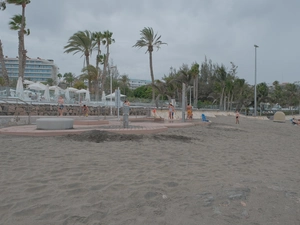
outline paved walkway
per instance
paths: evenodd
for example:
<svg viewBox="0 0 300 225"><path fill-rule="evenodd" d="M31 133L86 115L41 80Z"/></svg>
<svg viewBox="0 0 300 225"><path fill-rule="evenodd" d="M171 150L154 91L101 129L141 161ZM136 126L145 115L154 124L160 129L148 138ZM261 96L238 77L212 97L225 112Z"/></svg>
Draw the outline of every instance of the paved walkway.
<svg viewBox="0 0 300 225"><path fill-rule="evenodd" d="M194 120L183 122L181 120L177 120L160 122L149 122L149 120L145 119L145 122L129 122L129 128L123 128L123 121L118 120L111 118L111 120L99 120L93 119L86 120L82 119L80 123L77 119L74 123L73 129L63 130L38 130L36 125L29 125L13 126L7 127L0 129L0 134L7 135L30 136L57 136L71 134L79 134L86 131L95 130L100 130L124 134L146 134L164 132L168 130L168 128L179 128L192 126L199 125L204 125L209 124L198 120Z"/></svg>

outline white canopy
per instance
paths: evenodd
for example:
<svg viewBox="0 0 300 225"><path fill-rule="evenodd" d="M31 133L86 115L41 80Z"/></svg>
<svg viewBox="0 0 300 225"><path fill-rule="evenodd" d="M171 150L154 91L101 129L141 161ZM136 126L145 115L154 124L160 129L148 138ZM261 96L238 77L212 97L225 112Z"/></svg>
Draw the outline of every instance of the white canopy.
<svg viewBox="0 0 300 225"><path fill-rule="evenodd" d="M23 84L33 84L35 82L28 80L24 80Z"/></svg>
<svg viewBox="0 0 300 225"><path fill-rule="evenodd" d="M56 86L49 86L49 90L55 90L55 89L60 87Z"/></svg>
<svg viewBox="0 0 300 225"><path fill-rule="evenodd" d="M106 96L105 97L106 99L111 97L114 98L115 98L115 92ZM124 97L127 95L120 94L120 97Z"/></svg>
<svg viewBox="0 0 300 225"><path fill-rule="evenodd" d="M78 91L78 89L71 87L69 87L65 90L69 90L70 92L74 92Z"/></svg>
<svg viewBox="0 0 300 225"><path fill-rule="evenodd" d="M79 93L86 93L88 91L84 89L81 89L74 92Z"/></svg>
<svg viewBox="0 0 300 225"><path fill-rule="evenodd" d="M37 83L29 84L28 87L30 89L39 91L40 90L45 90L46 89L46 85L43 84L39 82L35 82Z"/></svg>
<svg viewBox="0 0 300 225"><path fill-rule="evenodd" d="M54 96L56 96L56 97L60 95L60 91L63 90L58 86L51 86L50 85L49 90L53 90L52 91L54 90Z"/></svg>

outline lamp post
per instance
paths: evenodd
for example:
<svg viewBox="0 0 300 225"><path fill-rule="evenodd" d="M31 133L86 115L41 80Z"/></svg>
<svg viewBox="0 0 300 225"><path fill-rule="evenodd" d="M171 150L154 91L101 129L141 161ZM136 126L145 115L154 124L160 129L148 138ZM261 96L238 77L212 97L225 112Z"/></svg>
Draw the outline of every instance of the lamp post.
<svg viewBox="0 0 300 225"><path fill-rule="evenodd" d="M256 51L259 46L258 45L254 45L255 49L255 77L254 92L254 116L257 116L257 98L256 93L257 95L256 85L257 69L257 56Z"/></svg>
<svg viewBox="0 0 300 225"><path fill-rule="evenodd" d="M112 117L112 75L111 71L109 71L110 73L110 114ZM113 67L109 67L110 69L115 68L117 67L115 66L111 66Z"/></svg>

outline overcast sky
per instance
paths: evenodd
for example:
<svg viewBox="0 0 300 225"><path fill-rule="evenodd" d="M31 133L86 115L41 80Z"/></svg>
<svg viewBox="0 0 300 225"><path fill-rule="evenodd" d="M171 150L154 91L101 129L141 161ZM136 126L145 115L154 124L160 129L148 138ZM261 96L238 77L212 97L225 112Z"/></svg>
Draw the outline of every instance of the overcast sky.
<svg viewBox="0 0 300 225"><path fill-rule="evenodd" d="M150 80L149 63L149 56L145 53L146 49L131 48L140 37L140 31L145 27L152 27L155 32L161 35L161 40L169 45L162 45L161 50L153 52L153 61L155 80L169 74L170 67L178 69L184 64L190 65L194 62L201 64L204 60L205 56L214 63L223 64L230 70L230 61L238 66L237 77L246 79L249 84L254 84L255 68L255 51L254 44L258 45L257 52L257 83L264 82L271 83L276 80L280 82L290 82L299 81L300 51L299 43L300 39L300 0L164 0L125 0L32 0L26 8L27 27L32 33L24 38L28 57L35 58L53 59L59 68L60 73L72 72L76 75L80 75L84 60L80 54L65 54L63 47L67 44L68 38L78 31L90 30L91 32L108 30L113 33L115 43L111 45L111 59L121 75L126 74L131 78L145 79ZM8 23L11 17L16 14L21 14L21 6L8 5L6 10L0 12L0 39L2 40L5 56L14 57L18 56L18 41L17 32L9 30ZM95 66L95 54L90 60Z"/></svg>

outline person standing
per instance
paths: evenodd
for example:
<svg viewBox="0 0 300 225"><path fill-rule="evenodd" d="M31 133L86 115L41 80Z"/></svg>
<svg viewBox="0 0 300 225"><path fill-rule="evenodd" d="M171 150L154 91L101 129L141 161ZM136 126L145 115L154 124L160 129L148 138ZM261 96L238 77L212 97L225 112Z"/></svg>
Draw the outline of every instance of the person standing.
<svg viewBox="0 0 300 225"><path fill-rule="evenodd" d="M58 110L59 116L63 116L64 101L63 97L61 95L58 100Z"/></svg>
<svg viewBox="0 0 300 225"><path fill-rule="evenodd" d="M124 106L130 106L130 102L127 100L124 101Z"/></svg>
<svg viewBox="0 0 300 225"><path fill-rule="evenodd" d="M169 111L169 119L172 119L173 117L173 108L172 103L169 103L168 109Z"/></svg>
<svg viewBox="0 0 300 225"><path fill-rule="evenodd" d="M156 112L156 108L157 107L153 108L152 112L155 119L157 116Z"/></svg>
<svg viewBox="0 0 300 225"><path fill-rule="evenodd" d="M83 113L85 117L88 117L89 109L87 106L88 105L83 105Z"/></svg>
<svg viewBox="0 0 300 225"><path fill-rule="evenodd" d="M172 103L171 105L172 112L171 115L172 119L174 119L175 109L174 105Z"/></svg>
<svg viewBox="0 0 300 225"><path fill-rule="evenodd" d="M192 107L188 102L187 107L187 119L192 119L193 114L192 113Z"/></svg>
<svg viewBox="0 0 300 225"><path fill-rule="evenodd" d="M239 124L239 116L240 118L239 112L240 111L236 110L236 124Z"/></svg>

